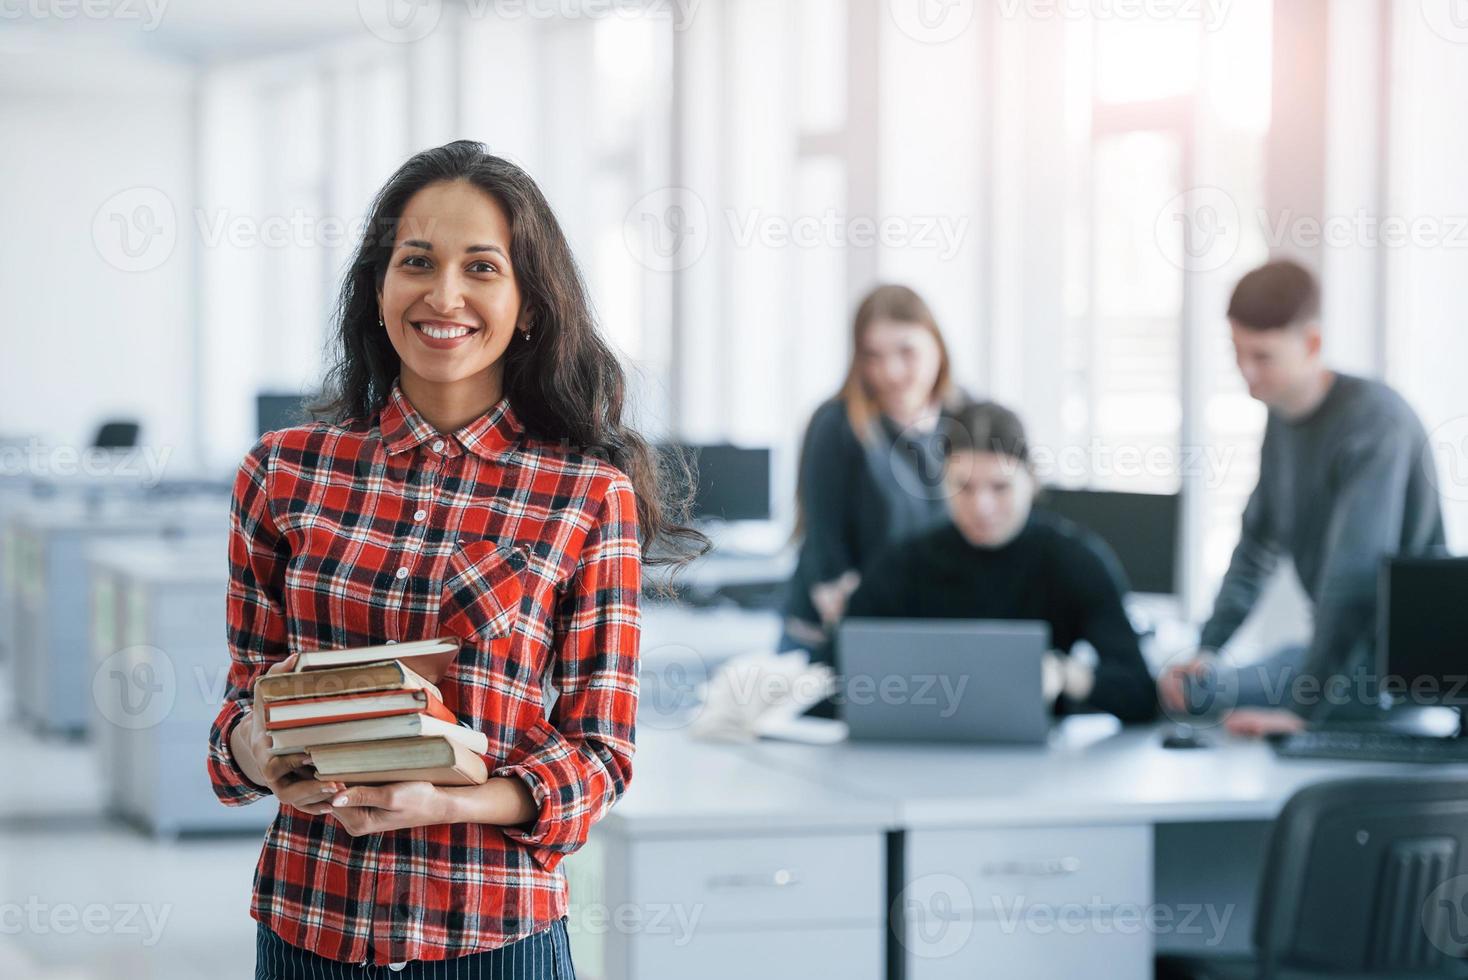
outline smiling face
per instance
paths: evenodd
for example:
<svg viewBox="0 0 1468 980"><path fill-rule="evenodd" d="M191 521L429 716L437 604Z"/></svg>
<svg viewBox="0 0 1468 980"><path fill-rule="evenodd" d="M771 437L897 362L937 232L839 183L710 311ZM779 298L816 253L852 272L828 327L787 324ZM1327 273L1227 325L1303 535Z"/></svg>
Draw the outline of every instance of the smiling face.
<svg viewBox="0 0 1468 980"><path fill-rule="evenodd" d="M404 390L434 386L470 387L489 386L497 393L501 386L504 353L521 321L521 298L510 256L511 228L504 210L495 199L466 180L430 184L413 195L404 207L378 301L387 334L400 359Z"/></svg>
<svg viewBox="0 0 1468 980"><path fill-rule="evenodd" d="M1023 529L1031 511L1036 485L1030 470L1020 460L1002 453L958 449L950 455L944 472L950 517L968 543L978 548L999 548L1009 543Z"/></svg>
<svg viewBox="0 0 1468 980"><path fill-rule="evenodd" d="M932 331L924 324L883 318L873 321L863 332L859 342L858 355L862 380L883 413L900 423L909 423L926 409L932 400L942 362L942 353Z"/></svg>

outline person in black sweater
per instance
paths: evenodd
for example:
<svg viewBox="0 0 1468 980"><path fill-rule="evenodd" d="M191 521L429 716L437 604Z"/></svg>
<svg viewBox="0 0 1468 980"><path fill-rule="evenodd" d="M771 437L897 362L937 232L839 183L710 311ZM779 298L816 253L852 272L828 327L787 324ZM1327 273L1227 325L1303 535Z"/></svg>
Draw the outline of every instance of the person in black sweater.
<svg viewBox="0 0 1468 980"><path fill-rule="evenodd" d="M937 425L943 411L956 408L965 399L951 379L947 350L932 312L917 293L902 285L881 285L872 290L859 305L854 318L850 364L840 392L814 410L801 447L797 492L799 558L783 600L784 629L780 649L819 649L829 641L828 633L858 582L860 569L885 547L934 526L946 516L940 488L943 454Z"/></svg>
<svg viewBox="0 0 1468 980"><path fill-rule="evenodd" d="M1044 657L1045 692L1058 713L1090 710L1107 711L1127 723L1154 719L1157 708L1154 684L1122 602L1126 579L1114 554L1098 536L1063 518L1032 507L1037 488L1022 424L1014 413L989 401L968 405L948 420L948 450L944 478L950 520L880 554L864 569L860 585L847 604L846 617L948 618L1046 621L1050 626L1054 650ZM1069 653L1079 640L1088 641L1098 654L1094 669Z"/></svg>

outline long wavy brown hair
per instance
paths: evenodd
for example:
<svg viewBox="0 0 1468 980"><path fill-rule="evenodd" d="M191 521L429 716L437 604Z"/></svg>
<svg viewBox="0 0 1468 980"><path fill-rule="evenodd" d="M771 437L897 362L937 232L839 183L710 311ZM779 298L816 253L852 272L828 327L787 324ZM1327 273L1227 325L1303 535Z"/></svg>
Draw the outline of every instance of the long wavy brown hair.
<svg viewBox="0 0 1468 980"><path fill-rule="evenodd" d="M596 328L585 283L555 214L533 179L521 167L490 153L481 142L459 140L415 154L393 174L374 198L362 238L342 282L335 317L334 356L320 400L310 408L319 417L338 422L371 419L386 403L401 363L378 319L377 295L384 281L401 216L413 194L434 183L466 180L493 197L507 214L511 229L511 249L524 312L535 327L527 341L517 332L504 356L504 392L529 435L604 459L627 474L634 488L644 560L648 565L680 565L710 550L709 539L689 524L691 482L677 454L660 454L622 420L626 387L623 367Z"/></svg>
<svg viewBox="0 0 1468 980"><path fill-rule="evenodd" d="M962 394L953 383L949 353L940 329L928 305L914 289L900 284L883 284L873 288L858 305L853 322L851 337L851 354L847 373L836 397L843 403L850 426L861 441L870 442L875 436L874 424L881 412L861 374L860 353L867 331L878 321L893 321L924 326L938 345L940 361L931 396L945 408L954 410L963 402ZM807 523L804 508L803 463L808 446L809 434L808 428L800 453L800 464L797 468L796 521L792 539L800 539Z"/></svg>

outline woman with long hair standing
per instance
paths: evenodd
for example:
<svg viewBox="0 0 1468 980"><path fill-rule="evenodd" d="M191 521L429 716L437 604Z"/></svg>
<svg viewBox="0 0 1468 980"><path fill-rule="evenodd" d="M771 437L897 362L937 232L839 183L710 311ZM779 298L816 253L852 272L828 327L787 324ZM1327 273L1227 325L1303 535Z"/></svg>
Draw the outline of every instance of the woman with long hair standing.
<svg viewBox="0 0 1468 980"><path fill-rule="evenodd" d="M804 438L798 471L797 532L801 539L797 567L786 592L784 648L825 649L830 628L841 617L846 600L859 584L862 565L888 546L946 518L941 488L942 459L940 414L959 405L962 397L952 380L947 348L932 312L917 293L904 285L882 285L872 290L859 305L854 318L850 364L838 394L815 410Z"/></svg>
<svg viewBox="0 0 1468 980"><path fill-rule="evenodd" d="M273 793L280 805L256 866L251 914L257 921L257 980L302 977L422 976L450 964L461 977L572 977L566 934L567 886L557 867L620 796L631 778L638 681L640 561L653 545L672 558L702 541L662 502L656 464L644 440L622 423L623 373L595 329L584 286L561 228L531 177L475 142L459 141L414 155L381 188L341 290L335 363L320 412L329 419L267 433L247 455L236 478L231 513L228 637L232 657L224 703L210 732L208 768L218 798L237 806ZM445 635L463 642L439 685L460 721L488 736L488 782L458 788L417 781L350 787L317 778L306 755L274 756L252 693L260 676L292 668L296 651L392 643Z"/></svg>

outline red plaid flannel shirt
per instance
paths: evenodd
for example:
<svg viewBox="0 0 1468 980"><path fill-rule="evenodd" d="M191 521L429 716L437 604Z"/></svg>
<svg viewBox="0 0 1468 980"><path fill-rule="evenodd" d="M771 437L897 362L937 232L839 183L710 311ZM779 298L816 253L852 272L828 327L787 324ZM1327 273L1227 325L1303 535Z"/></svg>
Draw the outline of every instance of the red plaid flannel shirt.
<svg viewBox="0 0 1468 980"><path fill-rule="evenodd" d="M506 399L451 435L435 432L396 386L377 419L343 426L314 423L268 433L247 455L236 478L232 503L227 635L232 657L224 703L210 731L208 769L216 795L227 805L245 805L268 794L244 776L230 753L230 734L250 703L253 681L290 651L387 643L455 634L466 642L439 687L461 721L487 735L490 775L522 778L540 807L529 825L442 824L352 838L333 817L280 806L257 863L251 914L290 943L337 961L360 963L446 959L501 946L544 928L567 911L567 890L557 863L584 843L590 828L618 799L630 780L638 686L640 556L634 494L628 477L603 461L527 436ZM559 694L546 712L548 686Z"/></svg>

